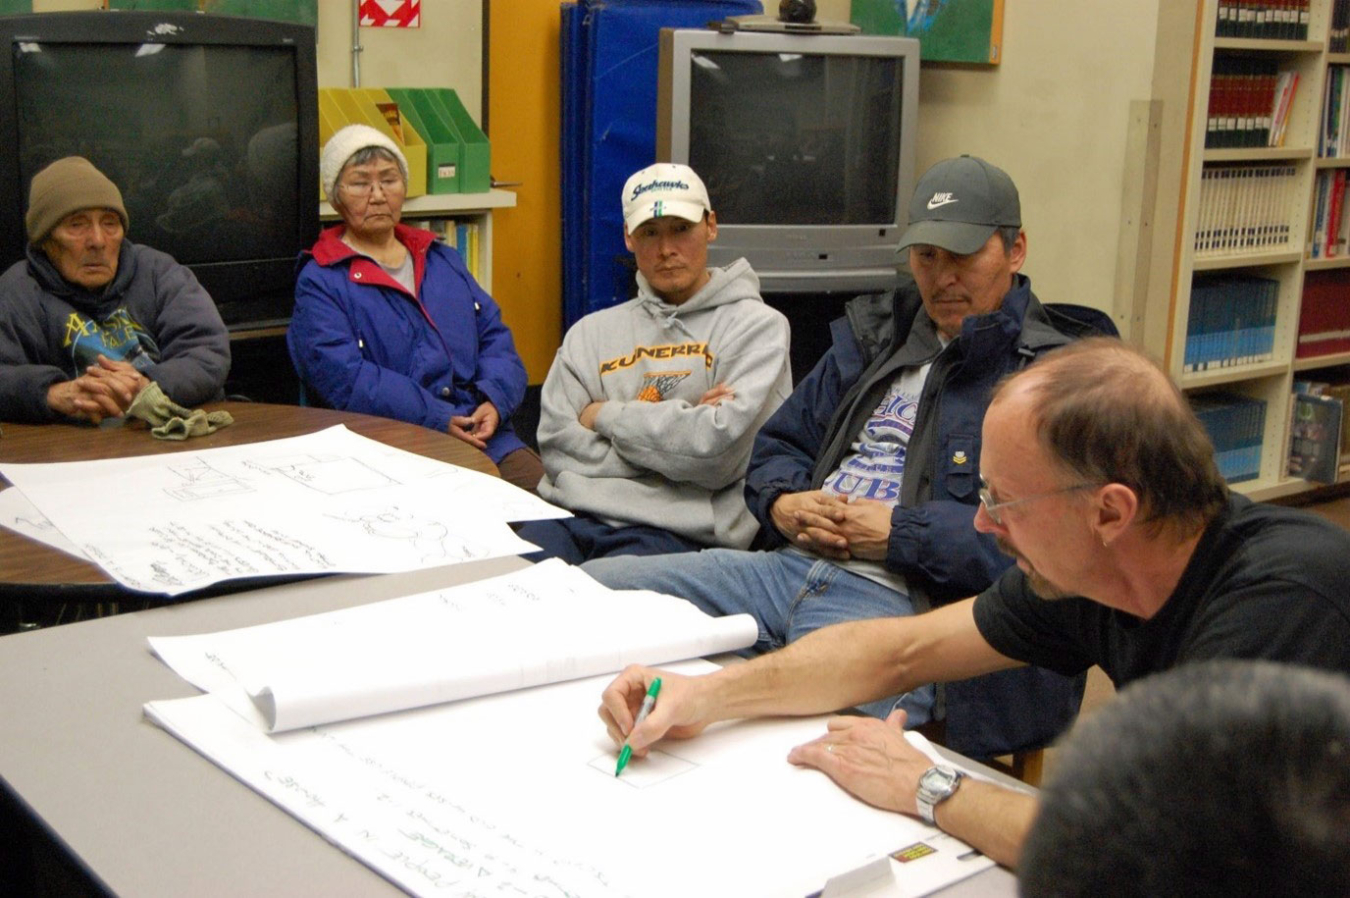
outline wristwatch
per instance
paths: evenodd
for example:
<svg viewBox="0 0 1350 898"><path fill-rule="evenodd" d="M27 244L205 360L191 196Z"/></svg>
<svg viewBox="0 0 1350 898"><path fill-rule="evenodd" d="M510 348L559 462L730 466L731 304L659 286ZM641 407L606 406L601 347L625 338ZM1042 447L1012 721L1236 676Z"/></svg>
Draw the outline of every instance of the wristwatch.
<svg viewBox="0 0 1350 898"><path fill-rule="evenodd" d="M965 774L948 766L937 765L929 768L920 778L916 794L916 801L919 815L927 824L936 826L934 812L937 805L949 798L956 792Z"/></svg>

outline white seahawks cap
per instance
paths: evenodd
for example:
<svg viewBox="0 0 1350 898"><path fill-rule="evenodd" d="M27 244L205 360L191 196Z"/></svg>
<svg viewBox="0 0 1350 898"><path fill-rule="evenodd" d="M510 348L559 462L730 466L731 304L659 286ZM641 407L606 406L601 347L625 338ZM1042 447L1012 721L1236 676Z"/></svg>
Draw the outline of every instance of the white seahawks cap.
<svg viewBox="0 0 1350 898"><path fill-rule="evenodd" d="M700 177L689 166L673 163L657 163L635 173L627 180L622 193L624 223L630 235L642 224L652 218L674 216L693 222L703 221L705 213L712 211L706 187Z"/></svg>

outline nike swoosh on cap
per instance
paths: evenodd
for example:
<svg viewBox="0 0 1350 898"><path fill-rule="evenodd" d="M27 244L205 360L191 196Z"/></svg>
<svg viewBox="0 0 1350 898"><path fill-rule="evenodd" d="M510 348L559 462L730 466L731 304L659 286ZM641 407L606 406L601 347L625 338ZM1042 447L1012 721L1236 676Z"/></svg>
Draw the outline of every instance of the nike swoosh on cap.
<svg viewBox="0 0 1350 898"><path fill-rule="evenodd" d="M935 199L929 200L927 204L927 209L931 210L948 204L958 202L957 198Z"/></svg>

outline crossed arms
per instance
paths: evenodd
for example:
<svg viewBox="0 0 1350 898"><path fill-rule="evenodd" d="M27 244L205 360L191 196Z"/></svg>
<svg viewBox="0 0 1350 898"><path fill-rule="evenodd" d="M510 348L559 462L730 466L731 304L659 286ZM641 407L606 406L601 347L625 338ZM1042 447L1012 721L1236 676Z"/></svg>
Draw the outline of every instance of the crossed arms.
<svg viewBox="0 0 1350 898"><path fill-rule="evenodd" d="M546 471L554 479L563 471L580 471L591 477L633 478L651 471L674 483L690 483L709 490L719 490L742 479L753 439L760 424L791 390L787 358L787 322L778 314L752 307L739 318L735 332L719 340L716 382L696 400L674 396L655 402L611 395L596 364L604 354L596 340L610 319L605 311L583 320L569 332L545 382L541 399L542 412L538 435Z"/></svg>

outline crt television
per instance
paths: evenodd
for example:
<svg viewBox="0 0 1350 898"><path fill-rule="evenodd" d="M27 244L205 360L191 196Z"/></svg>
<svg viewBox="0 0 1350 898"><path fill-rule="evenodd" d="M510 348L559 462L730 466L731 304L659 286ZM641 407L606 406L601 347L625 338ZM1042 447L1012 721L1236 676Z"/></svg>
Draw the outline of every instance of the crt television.
<svg viewBox="0 0 1350 898"><path fill-rule="evenodd" d="M284 323L291 313L297 252L311 245L318 232L318 171L315 36L312 26L185 12L93 11L0 17L0 185L12 199L0 213L0 269L24 257L24 220L31 177L51 161L69 155L84 155L119 186L129 214L128 239L163 250L194 271L232 330Z"/></svg>
<svg viewBox="0 0 1350 898"><path fill-rule="evenodd" d="M764 292L867 292L888 289L897 283L897 249L912 188L920 55L918 41L909 38L697 29L662 29L659 45L657 159L691 165L707 184L720 236L710 247L710 264L722 265L744 255L759 274Z"/></svg>

